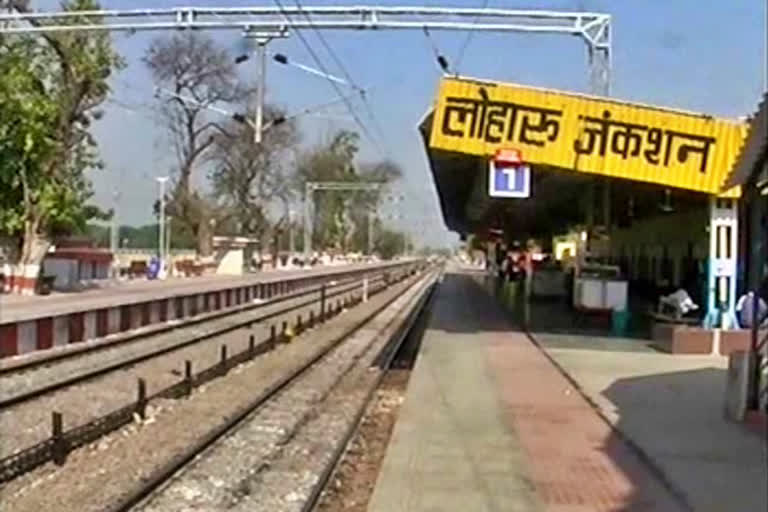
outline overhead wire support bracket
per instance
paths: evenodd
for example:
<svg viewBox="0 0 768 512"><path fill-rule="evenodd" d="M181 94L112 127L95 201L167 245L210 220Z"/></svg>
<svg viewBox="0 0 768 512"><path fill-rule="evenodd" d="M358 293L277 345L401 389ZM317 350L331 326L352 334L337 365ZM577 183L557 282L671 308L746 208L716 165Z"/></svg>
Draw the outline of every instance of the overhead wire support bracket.
<svg viewBox="0 0 768 512"><path fill-rule="evenodd" d="M373 30L383 29L397 30L464 31L538 33L561 34L579 37L587 43L592 93L610 95L611 52L611 15L602 13L492 8L467 8L399 6L260 6L256 7L177 7L146 9L107 9L88 11L41 11L26 13L0 13L0 34L21 34L75 31L114 31L177 30L182 29L283 31L293 29ZM285 15L304 16L289 21Z"/></svg>

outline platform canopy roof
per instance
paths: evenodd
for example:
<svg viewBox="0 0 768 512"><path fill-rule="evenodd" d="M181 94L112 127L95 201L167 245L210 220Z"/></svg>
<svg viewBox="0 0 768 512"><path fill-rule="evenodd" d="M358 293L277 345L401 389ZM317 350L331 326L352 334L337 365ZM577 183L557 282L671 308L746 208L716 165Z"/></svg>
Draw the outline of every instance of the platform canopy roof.
<svg viewBox="0 0 768 512"><path fill-rule="evenodd" d="M573 202L575 198L567 185L587 182L590 176L598 176L611 180L626 180L655 187L678 189L701 194L738 195L738 188L723 192L724 179L734 164L747 132L747 124L713 118L706 115L593 96L469 78L445 78L441 80L433 108L424 117L419 127L438 192L445 222L450 230L467 233L488 222L488 211L500 207L529 220L538 215L567 215L569 205L557 207L552 202ZM487 192L489 162L499 150L516 149L533 171L532 193L529 199L490 199Z"/></svg>
<svg viewBox="0 0 768 512"><path fill-rule="evenodd" d="M744 185L759 171L758 167L765 158L768 147L768 93L763 98L756 113L749 120L748 134L736 160L722 188Z"/></svg>

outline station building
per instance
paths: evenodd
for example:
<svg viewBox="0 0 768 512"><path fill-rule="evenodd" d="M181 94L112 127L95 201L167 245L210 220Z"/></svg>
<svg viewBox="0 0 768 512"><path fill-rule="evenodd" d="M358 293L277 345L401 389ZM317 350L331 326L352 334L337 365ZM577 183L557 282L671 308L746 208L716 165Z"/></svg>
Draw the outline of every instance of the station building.
<svg viewBox="0 0 768 512"><path fill-rule="evenodd" d="M746 222L739 183L726 187L726 179L737 162L748 131L748 123L715 118L708 115L581 94L471 78L442 78L433 106L419 125L447 227L464 236L486 237L486 233L502 231L505 241L535 239L550 253L555 237L574 233L579 241L579 262L618 267L628 283L630 303L638 296L647 298L642 308L652 307L659 296L683 287L701 307L700 333L707 347L690 350L711 350L712 328L738 329L734 306L746 285L745 262L749 241L748 233L738 227Z"/></svg>

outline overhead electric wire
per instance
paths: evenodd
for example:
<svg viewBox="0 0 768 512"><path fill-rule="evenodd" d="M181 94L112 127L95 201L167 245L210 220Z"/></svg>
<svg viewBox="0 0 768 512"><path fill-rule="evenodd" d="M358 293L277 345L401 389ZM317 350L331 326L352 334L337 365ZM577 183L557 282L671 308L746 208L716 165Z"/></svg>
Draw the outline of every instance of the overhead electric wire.
<svg viewBox="0 0 768 512"><path fill-rule="evenodd" d="M140 116L157 123L161 120L158 114L150 107L143 105L136 105L111 97L107 97L105 101L132 113Z"/></svg>
<svg viewBox="0 0 768 512"><path fill-rule="evenodd" d="M348 70L321 32L314 24L312 19L304 10L300 0L294 0L296 7L300 10L328 53L337 66L342 72L346 79L355 89L362 90L355 82ZM370 119L382 140L386 141L386 136L367 99L363 91L360 95L364 106Z"/></svg>
<svg viewBox="0 0 768 512"><path fill-rule="evenodd" d="M471 41L474 34L474 30L469 30L466 36L464 43L457 54L455 68L456 66L456 72L458 75L460 66L464 56L466 50ZM490 0L483 0L482 4L481 9L486 9ZM476 15L472 22L473 27L476 24L479 18L479 15Z"/></svg>
<svg viewBox="0 0 768 512"><path fill-rule="evenodd" d="M376 148L380 155L385 156L385 153L377 141L371 134L366 125L361 121L349 99L345 97L337 83L332 80L327 79L338 95L344 98L344 102L350 114L362 131L364 135ZM303 35L302 31L294 26L293 28L304 46L316 64L324 74L329 74L327 69L314 50ZM285 8L280 0L273 0L290 26L295 25L290 15L286 12Z"/></svg>
<svg viewBox="0 0 768 512"><path fill-rule="evenodd" d="M440 66L445 73L450 73L450 66L447 60L444 55L440 52L427 27L423 25L423 31L431 47L437 61Z"/></svg>

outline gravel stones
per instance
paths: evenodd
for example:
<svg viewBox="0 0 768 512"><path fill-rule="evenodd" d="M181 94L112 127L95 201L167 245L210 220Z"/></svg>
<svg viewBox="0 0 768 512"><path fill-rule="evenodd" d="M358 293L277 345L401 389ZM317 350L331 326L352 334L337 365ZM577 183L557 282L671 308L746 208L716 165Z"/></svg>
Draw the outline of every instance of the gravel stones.
<svg viewBox="0 0 768 512"><path fill-rule="evenodd" d="M187 399L152 404L151 422L142 422L103 438L107 447L100 451L92 446L73 452L63 468L48 465L19 478L0 489L0 500L10 510L21 512L45 510L88 512L101 512L130 490L141 484L141 480L210 431L286 373L311 358L355 322L363 318L387 300L402 294L408 286L398 284L344 315L325 324L322 329L316 329L243 365L238 372L232 371L227 376L207 383L204 393L195 392ZM227 464L237 481L235 497L254 492L249 484L251 472L263 471L270 447L264 446L257 451L246 449L246 441L240 442L232 437L226 440L233 452L244 454L243 463ZM193 495L202 488L217 491L234 488L208 481L209 476L228 483L228 474L212 474L187 487ZM271 428L276 440L286 440L288 435L284 424L296 421L296 417L289 413L276 417L280 421L261 425ZM305 394L308 401L319 400L318 392ZM217 503L230 503L223 497L219 497Z"/></svg>

